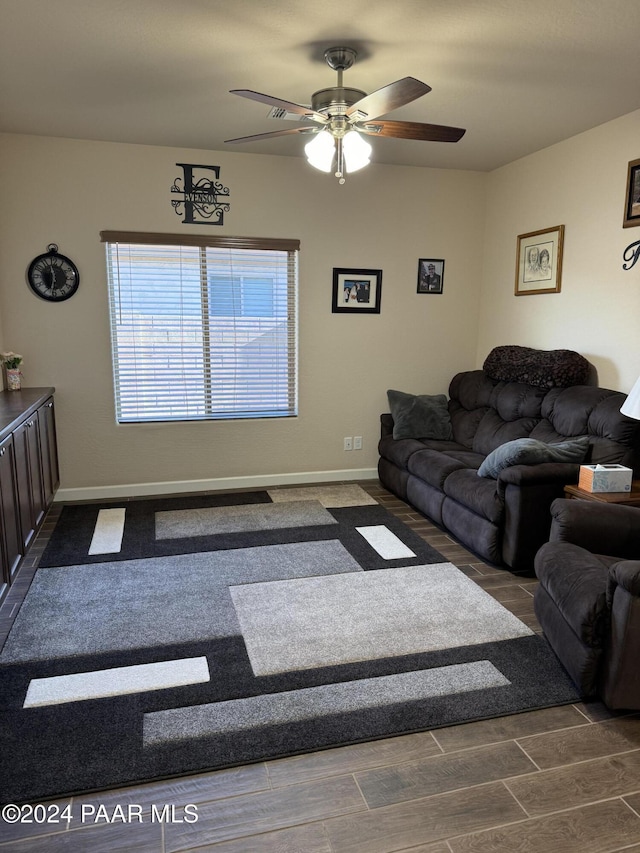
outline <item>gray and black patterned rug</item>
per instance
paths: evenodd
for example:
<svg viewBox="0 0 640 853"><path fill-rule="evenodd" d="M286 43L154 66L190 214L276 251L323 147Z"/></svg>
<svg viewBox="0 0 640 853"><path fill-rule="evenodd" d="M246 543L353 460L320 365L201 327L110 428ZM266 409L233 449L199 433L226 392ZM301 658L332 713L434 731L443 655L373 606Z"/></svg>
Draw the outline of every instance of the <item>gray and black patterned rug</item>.
<svg viewBox="0 0 640 853"><path fill-rule="evenodd" d="M5 803L60 796L229 766L575 701L580 697L544 641L357 486L338 486L69 506L64 509L0 656L0 694L2 698L0 799Z"/></svg>

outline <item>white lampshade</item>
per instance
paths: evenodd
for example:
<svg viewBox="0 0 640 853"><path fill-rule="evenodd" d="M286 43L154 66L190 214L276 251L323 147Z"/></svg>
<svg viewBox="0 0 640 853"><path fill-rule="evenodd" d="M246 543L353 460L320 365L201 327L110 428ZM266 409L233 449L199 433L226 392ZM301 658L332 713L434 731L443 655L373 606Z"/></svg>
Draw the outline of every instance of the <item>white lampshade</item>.
<svg viewBox="0 0 640 853"><path fill-rule="evenodd" d="M626 400L620 409L621 413L629 417L640 420L640 377L632 388Z"/></svg>
<svg viewBox="0 0 640 853"><path fill-rule="evenodd" d="M321 131L315 135L313 139L305 145L305 153L308 161L311 165L320 170L326 172L331 171L335 150L335 142L333 136L327 131Z"/></svg>
<svg viewBox="0 0 640 853"><path fill-rule="evenodd" d="M349 131L344 137L343 143L346 171L350 173L358 170L369 164L372 151L371 145L367 142L355 131Z"/></svg>

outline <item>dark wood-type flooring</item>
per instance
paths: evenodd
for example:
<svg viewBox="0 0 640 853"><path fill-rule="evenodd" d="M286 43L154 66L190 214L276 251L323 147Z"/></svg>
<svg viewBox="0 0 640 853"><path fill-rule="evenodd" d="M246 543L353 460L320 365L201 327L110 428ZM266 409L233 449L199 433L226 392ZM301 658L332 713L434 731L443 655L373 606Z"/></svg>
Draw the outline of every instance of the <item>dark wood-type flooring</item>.
<svg viewBox="0 0 640 853"><path fill-rule="evenodd" d="M100 853L119 850L128 853L395 853L585 853L640 852L640 715L609 713L602 704L595 702L552 708L236 768L61 800L49 810L69 808L70 819L58 823L0 824L0 852L21 853ZM485 564L373 480L360 484L529 626L539 631L532 605L536 579L519 578ZM59 510L54 506L7 601L0 607L0 644L4 641L16 607L23 596ZM195 823L183 808L187 803L198 807ZM163 806L175 807L160 819Z"/></svg>

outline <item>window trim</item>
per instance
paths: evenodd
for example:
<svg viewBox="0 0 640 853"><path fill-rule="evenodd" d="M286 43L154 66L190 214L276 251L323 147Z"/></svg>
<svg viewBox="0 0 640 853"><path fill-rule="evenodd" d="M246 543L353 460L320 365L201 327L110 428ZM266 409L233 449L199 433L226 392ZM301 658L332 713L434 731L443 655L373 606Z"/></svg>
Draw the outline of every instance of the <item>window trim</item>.
<svg viewBox="0 0 640 853"><path fill-rule="evenodd" d="M300 240L295 239L246 237L185 234L172 234L145 232L107 231L100 231L101 242L108 243L135 243L153 245L177 245L202 247L282 251L298 251L300 247Z"/></svg>

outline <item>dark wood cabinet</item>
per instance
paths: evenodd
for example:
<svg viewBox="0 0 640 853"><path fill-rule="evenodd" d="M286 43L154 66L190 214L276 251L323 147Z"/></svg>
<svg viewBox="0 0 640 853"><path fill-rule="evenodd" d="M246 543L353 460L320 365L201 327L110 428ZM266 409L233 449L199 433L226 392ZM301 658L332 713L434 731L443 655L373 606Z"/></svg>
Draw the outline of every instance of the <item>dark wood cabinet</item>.
<svg viewBox="0 0 640 853"><path fill-rule="evenodd" d="M43 489L44 504L46 509L50 506L59 485L59 471L57 451L57 445L54 404L52 397L39 410L39 429L40 451L42 463Z"/></svg>
<svg viewBox="0 0 640 853"><path fill-rule="evenodd" d="M9 435L0 444L0 532L1 546L0 561L2 569L2 583L0 587L0 598L2 595L1 590L6 590L15 576L23 554L23 549L19 511L15 459L15 453L13 436Z"/></svg>
<svg viewBox="0 0 640 853"><path fill-rule="evenodd" d="M53 389L24 389L18 392L0 392L0 600L4 597L19 568L22 558L30 545L53 500L59 481Z"/></svg>
<svg viewBox="0 0 640 853"><path fill-rule="evenodd" d="M40 460L40 447L38 423L38 416L37 412L31 415L29 419L15 429L13 433L16 451L16 461L19 501L19 510L22 530L23 548L27 548L44 516L45 509L44 505L42 468Z"/></svg>

